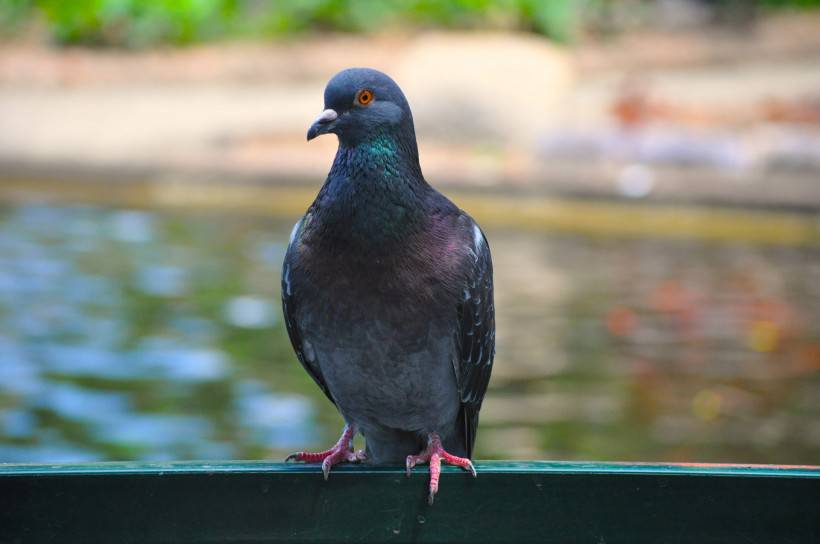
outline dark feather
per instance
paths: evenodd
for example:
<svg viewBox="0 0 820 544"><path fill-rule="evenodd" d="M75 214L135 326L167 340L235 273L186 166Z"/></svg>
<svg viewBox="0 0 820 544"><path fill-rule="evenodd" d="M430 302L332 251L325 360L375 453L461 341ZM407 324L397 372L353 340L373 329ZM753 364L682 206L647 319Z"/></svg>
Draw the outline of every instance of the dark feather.
<svg viewBox="0 0 820 544"><path fill-rule="evenodd" d="M439 433L448 452L462 457L473 453L480 409L490 377L495 345L492 268L489 246L474 221L426 182L420 168L412 115L403 93L388 76L369 69L349 69L333 77L325 91L325 109L332 109L337 116L330 122L315 121L308 134L337 134L340 143L327 179L302 222L295 226L283 265L282 297L285 323L299 361L349 423L365 436L369 463L395 463L424 447L431 432ZM358 106L354 99L364 87L376 96L370 105Z"/></svg>
<svg viewBox="0 0 820 544"><path fill-rule="evenodd" d="M283 308L283 314L289 338L299 361L311 377L319 386L331 402L336 403L333 398L318 366L309 351L306 354L305 345L296 320L298 299L293 295L290 284L291 252L299 241L302 219L294 226L290 242L287 249L283 269L281 287L281 292Z"/></svg>
<svg viewBox="0 0 820 544"><path fill-rule="evenodd" d="M472 457L481 406L490 378L495 351L495 331L491 251L482 232L481 239L474 249L475 259L464 289L463 296L458 308L458 322L456 344L458 348L457 371L459 380L464 439L468 457Z"/></svg>

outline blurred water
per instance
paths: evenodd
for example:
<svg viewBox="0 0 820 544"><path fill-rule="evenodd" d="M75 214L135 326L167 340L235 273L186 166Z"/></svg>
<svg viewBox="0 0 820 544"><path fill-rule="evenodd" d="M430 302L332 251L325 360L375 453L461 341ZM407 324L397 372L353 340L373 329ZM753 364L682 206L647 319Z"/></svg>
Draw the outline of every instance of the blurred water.
<svg viewBox="0 0 820 544"><path fill-rule="evenodd" d="M202 458L278 458L295 449L327 447L338 435L342 420L294 359L281 318L278 293L280 266L291 222L273 219L50 205L26 205L0 208L0 462ZM495 374L484 408L478 442L478 457L819 463L820 457L820 253L817 249L682 241L597 239L526 231L488 230L495 260L499 343Z"/></svg>

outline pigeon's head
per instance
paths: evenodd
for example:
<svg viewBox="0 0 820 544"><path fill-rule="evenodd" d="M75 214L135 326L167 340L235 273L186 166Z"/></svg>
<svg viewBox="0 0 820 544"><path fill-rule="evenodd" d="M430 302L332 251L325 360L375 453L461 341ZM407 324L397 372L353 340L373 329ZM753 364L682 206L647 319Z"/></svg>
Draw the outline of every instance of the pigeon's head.
<svg viewBox="0 0 820 544"><path fill-rule="evenodd" d="M372 137L386 133L398 136L410 136L415 141L412 116L407 100L398 85L387 75L374 69L364 68L351 68L339 72L328 82L324 94L324 109L311 125L307 133L308 141L320 135L330 133L336 134L343 145L354 146Z"/></svg>

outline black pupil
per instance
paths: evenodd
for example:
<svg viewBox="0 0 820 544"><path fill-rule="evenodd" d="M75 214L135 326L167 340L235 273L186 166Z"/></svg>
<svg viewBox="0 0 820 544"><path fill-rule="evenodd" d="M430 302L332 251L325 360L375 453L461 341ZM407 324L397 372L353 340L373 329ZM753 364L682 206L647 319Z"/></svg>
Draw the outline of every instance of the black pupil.
<svg viewBox="0 0 820 544"><path fill-rule="evenodd" d="M361 97L361 101L366 102L370 101L370 97L369 93L365 92L366 93L362 93Z"/></svg>

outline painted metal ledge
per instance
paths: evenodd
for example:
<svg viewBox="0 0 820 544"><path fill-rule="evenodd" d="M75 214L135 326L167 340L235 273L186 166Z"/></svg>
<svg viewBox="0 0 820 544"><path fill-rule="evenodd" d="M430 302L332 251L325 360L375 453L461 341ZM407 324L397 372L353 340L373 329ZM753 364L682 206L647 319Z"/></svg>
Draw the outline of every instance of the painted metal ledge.
<svg viewBox="0 0 820 544"><path fill-rule="evenodd" d="M337 466L326 483L317 466L261 462L179 462L175 463L113 463L70 465L0 465L0 542L181 542L587 542L591 543L760 542L820 542L820 467L808 466L590 463L550 462L479 462L477 478L447 467L435 505L426 505L427 470L421 468L408 479L400 467Z"/></svg>

